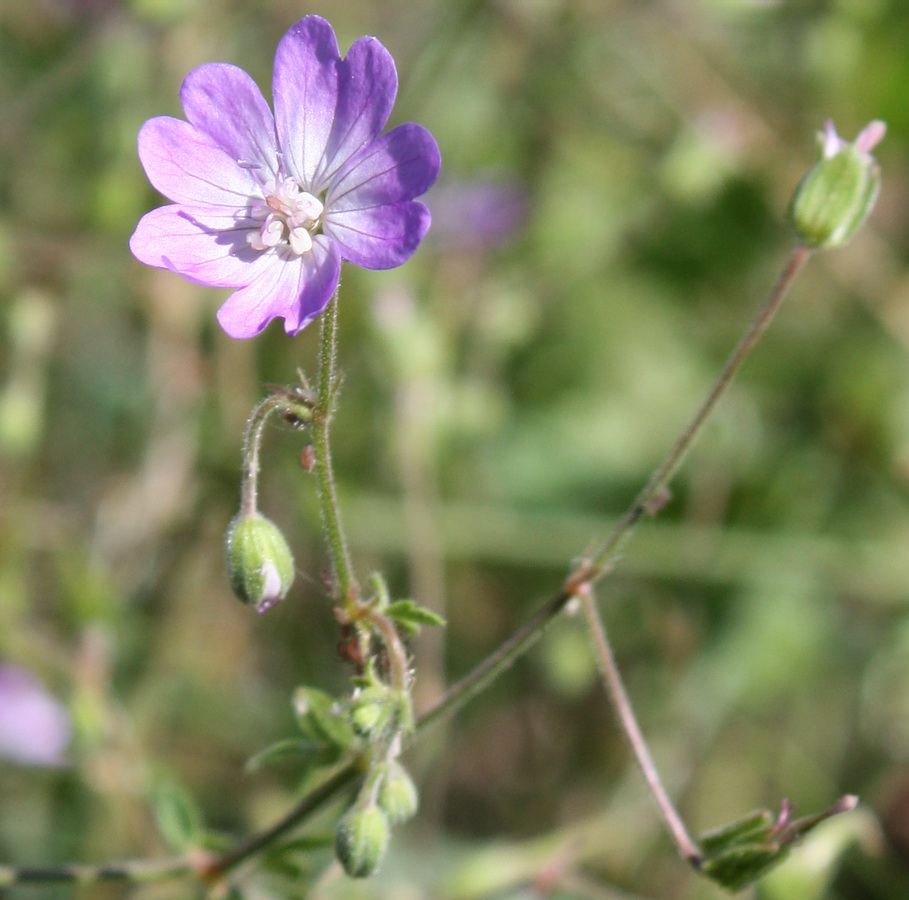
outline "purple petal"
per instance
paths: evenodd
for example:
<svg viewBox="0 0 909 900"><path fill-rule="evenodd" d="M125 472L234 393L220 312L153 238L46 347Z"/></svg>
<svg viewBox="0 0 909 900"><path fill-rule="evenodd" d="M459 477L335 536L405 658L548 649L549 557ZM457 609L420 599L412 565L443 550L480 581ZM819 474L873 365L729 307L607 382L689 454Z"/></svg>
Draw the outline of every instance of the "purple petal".
<svg viewBox="0 0 909 900"><path fill-rule="evenodd" d="M209 206L245 207L250 197L261 196L260 184L251 170L238 164L235 158L222 148L216 145L211 137L191 124L171 117L157 117L147 121L139 132L138 145L140 159L151 182L157 190L174 202L199 207Z"/></svg>
<svg viewBox="0 0 909 900"><path fill-rule="evenodd" d="M273 114L258 87L249 75L238 67L221 63L213 63L200 66L188 74L182 85L180 96L188 121L200 131L207 135L235 161L255 170L256 177L263 183L275 175L278 155Z"/></svg>
<svg viewBox="0 0 909 900"><path fill-rule="evenodd" d="M402 264L410 258L427 232L431 220L429 210L419 201L406 201L401 203L364 209L357 209L331 215L330 224L326 221L326 233L340 245L342 256L352 263L368 269L388 269Z"/></svg>
<svg viewBox="0 0 909 900"><path fill-rule="evenodd" d="M327 219L333 220L336 212L363 209L410 200L424 193L435 181L439 173L441 162L438 146L432 135L420 125L408 123L397 127L374 142L354 159L330 188L326 197Z"/></svg>
<svg viewBox="0 0 909 900"><path fill-rule="evenodd" d="M334 33L328 22L317 16L308 16L292 26L279 43L276 53L273 80L273 93L277 134L289 174L298 177L308 189L312 189L314 177L328 143L338 102L338 69L340 54Z"/></svg>
<svg viewBox="0 0 909 900"><path fill-rule="evenodd" d="M130 241L130 249L137 259L148 265L171 270L195 282L216 287L240 287L249 284L256 279L274 251L259 252L252 249L246 239L251 230L262 224L229 211L189 208L177 205L168 205L151 211L141 219Z"/></svg>
<svg viewBox="0 0 909 900"><path fill-rule="evenodd" d="M229 336L239 339L253 337L261 332L274 317L285 318L285 329L288 334L296 334L324 310L338 285L340 270L340 254L337 246L323 235L315 237L312 251L301 256L282 259L278 255L253 283L231 295L218 311L218 321Z"/></svg>
<svg viewBox="0 0 909 900"><path fill-rule="evenodd" d="M0 756L27 764L55 766L64 764L64 751L71 738L71 724L65 708L47 692L39 680L26 669L7 664L0 666Z"/></svg>
<svg viewBox="0 0 909 900"><path fill-rule="evenodd" d="M322 161L315 175L313 184L317 190L327 184L334 174L347 163L350 158L360 151L379 135L391 112L397 92L397 75L393 59L384 46L374 37L363 37L355 42L338 68L338 91L337 107Z"/></svg>

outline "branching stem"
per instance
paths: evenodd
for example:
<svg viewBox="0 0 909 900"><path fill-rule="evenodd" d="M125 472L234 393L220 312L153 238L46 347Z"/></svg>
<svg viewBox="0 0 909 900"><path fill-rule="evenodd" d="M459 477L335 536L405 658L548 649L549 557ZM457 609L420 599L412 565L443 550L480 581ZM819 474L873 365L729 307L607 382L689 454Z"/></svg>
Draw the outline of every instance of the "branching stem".
<svg viewBox="0 0 909 900"><path fill-rule="evenodd" d="M703 401L667 455L611 533L592 556L576 565L560 590L496 650L446 692L445 696L417 721L414 735L464 705L532 646L572 599L580 596L609 690L647 781L655 795L683 856L695 865L700 856L655 774L655 770L621 683L590 588L610 572L623 545L641 519L658 511L670 483L698 434L755 345L766 330L811 251L800 244L793 251L779 279ZM304 797L274 825L238 843L234 848L201 861L182 856L167 860L113 863L98 867L70 866L31 868L0 867L0 887L15 884L68 881L83 883L102 880L145 881L181 877L194 873L207 880L219 877L285 837L337 794L351 785L360 773L354 762L336 771ZM322 317L320 375L313 424L315 467L323 519L332 558L338 599L350 610L359 594L342 528L329 451L329 424L334 406L336 383L335 361L338 302L335 297ZM254 412L247 430L247 447L243 502L255 504L255 481L258 470L258 444L265 419L275 407L266 400Z"/></svg>

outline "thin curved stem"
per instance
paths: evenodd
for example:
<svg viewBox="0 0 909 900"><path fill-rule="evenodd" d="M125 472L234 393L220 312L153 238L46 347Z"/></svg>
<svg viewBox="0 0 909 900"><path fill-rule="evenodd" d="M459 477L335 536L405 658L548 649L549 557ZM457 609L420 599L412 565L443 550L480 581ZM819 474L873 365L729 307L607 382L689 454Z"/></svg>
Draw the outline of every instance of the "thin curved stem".
<svg viewBox="0 0 909 900"><path fill-rule="evenodd" d="M665 821L681 856L696 868L701 862L701 852L691 837L664 787L636 717L625 687L601 617L598 612L592 588L587 588L578 595L591 637L595 657L602 681L636 761Z"/></svg>
<svg viewBox="0 0 909 900"><path fill-rule="evenodd" d="M240 515L251 516L258 513L258 478L260 470L260 449L265 425L270 415L277 410L293 416L299 423L310 421L312 417L311 409L300 397L296 397L289 391L285 390L273 393L260 402L253 410L248 419L244 435L243 448L243 470L241 482L241 492Z"/></svg>
<svg viewBox="0 0 909 900"><path fill-rule="evenodd" d="M284 398L277 394L272 394L256 406L248 420L244 436L243 453L243 471L241 483L241 515L250 516L257 514L258 502L258 477L260 469L259 457L263 430L269 416L284 404Z"/></svg>
<svg viewBox="0 0 909 900"><path fill-rule="evenodd" d="M775 285L728 359L714 383L673 446L611 533L588 561L576 569L573 580L593 584L607 572L633 529L644 516L655 514L667 498L668 485L686 457L694 441L726 392L741 367L771 323L799 272L812 253L811 248L799 243L792 251Z"/></svg>

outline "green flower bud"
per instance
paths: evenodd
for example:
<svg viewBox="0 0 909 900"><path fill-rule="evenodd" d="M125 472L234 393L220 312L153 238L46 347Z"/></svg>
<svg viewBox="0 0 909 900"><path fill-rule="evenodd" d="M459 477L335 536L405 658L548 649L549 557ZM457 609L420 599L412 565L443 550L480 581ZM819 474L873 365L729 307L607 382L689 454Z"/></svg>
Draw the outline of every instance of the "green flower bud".
<svg viewBox="0 0 909 900"><path fill-rule="evenodd" d="M261 614L284 598L294 579L294 561L289 547L283 535L274 523L259 514L247 515L240 514L231 522L226 541L226 557L230 582L235 595L242 601L252 606Z"/></svg>
<svg viewBox="0 0 909 900"><path fill-rule="evenodd" d="M390 830L388 819L381 809L375 806L352 806L340 820L335 839L335 853L349 877L357 878L368 877L377 871L384 857L389 840Z"/></svg>
<svg viewBox="0 0 909 900"><path fill-rule="evenodd" d="M388 763L381 782L377 799L379 806L385 814L392 825L398 825L410 819L416 814L419 802L417 788L405 768L399 763L393 760Z"/></svg>
<svg viewBox="0 0 909 900"><path fill-rule="evenodd" d="M841 246L850 240L871 212L878 197L880 186L880 170L870 152L884 136L886 125L879 121L872 122L861 131L854 143L848 143L837 135L832 123L828 121L821 139L821 158L806 174L795 193L790 208L790 216L799 236L806 245L812 248L825 248Z"/></svg>
<svg viewBox="0 0 909 900"><path fill-rule="evenodd" d="M397 695L384 685L375 684L358 690L352 699L350 720L354 729L361 737L370 738L385 732L395 724L396 700Z"/></svg>

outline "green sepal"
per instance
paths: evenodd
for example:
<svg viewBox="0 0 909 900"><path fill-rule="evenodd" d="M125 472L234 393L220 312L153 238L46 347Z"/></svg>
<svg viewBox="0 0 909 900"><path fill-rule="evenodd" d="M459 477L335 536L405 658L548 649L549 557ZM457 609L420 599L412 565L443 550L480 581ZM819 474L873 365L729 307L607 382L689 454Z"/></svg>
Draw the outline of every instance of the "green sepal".
<svg viewBox="0 0 909 900"><path fill-rule="evenodd" d="M824 820L856 807L857 797L849 795L842 798L828 809L818 814L791 820L789 806L785 801L778 817L766 810L758 810L730 824L706 833L698 841L702 855L698 867L701 873L729 891L741 890L766 875L786 859L793 844Z"/></svg>
<svg viewBox="0 0 909 900"><path fill-rule="evenodd" d="M704 862L701 867L702 873L724 888L733 892L743 889L758 880L785 860L789 853L789 846L764 846L760 844L745 844L728 850Z"/></svg>
<svg viewBox="0 0 909 900"><path fill-rule="evenodd" d="M372 805L365 806L355 805L346 812L339 822L335 838L335 852L345 871L351 878L361 878L368 877L377 871L385 855L390 835L390 826L387 818L380 808Z"/></svg>
<svg viewBox="0 0 909 900"><path fill-rule="evenodd" d="M751 812L740 819L707 832L700 836L698 842L705 857L711 857L733 848L749 839L765 835L776 819L769 810L763 809Z"/></svg>
<svg viewBox="0 0 909 900"><path fill-rule="evenodd" d="M869 151L883 137L885 125L880 122L873 122L862 131L853 143L848 143L837 136L832 124L828 122L822 140L821 158L806 174L797 188L790 204L789 214L798 235L807 246L815 249L839 247L848 242L860 228L874 207L880 191L880 169Z"/></svg>

